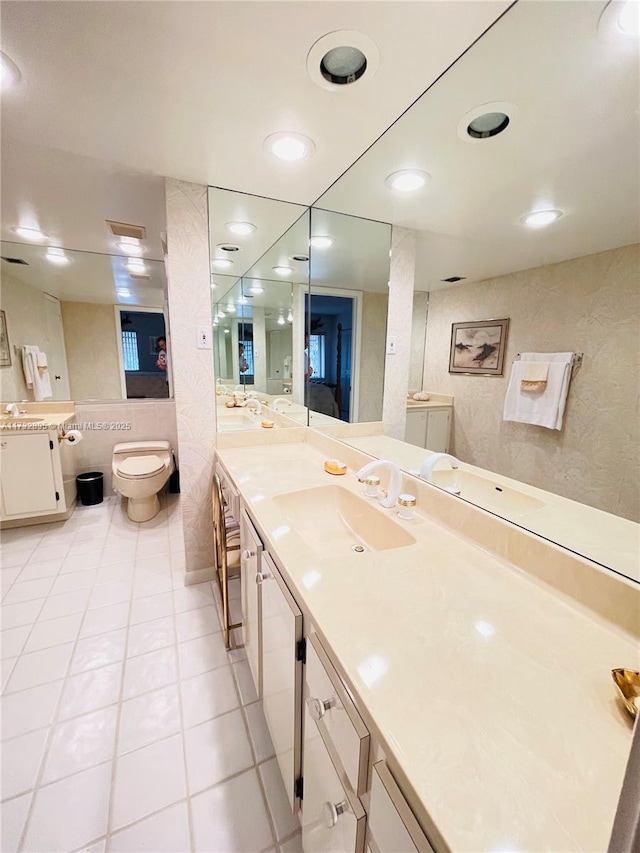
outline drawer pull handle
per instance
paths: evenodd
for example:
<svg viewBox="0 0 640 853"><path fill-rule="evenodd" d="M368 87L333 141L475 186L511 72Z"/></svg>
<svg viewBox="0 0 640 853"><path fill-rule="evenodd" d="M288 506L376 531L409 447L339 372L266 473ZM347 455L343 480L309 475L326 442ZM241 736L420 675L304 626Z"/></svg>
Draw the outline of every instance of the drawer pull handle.
<svg viewBox="0 0 640 853"><path fill-rule="evenodd" d="M249 561L254 555L255 557L255 552L254 552L250 550L246 549L242 551L241 558L243 562Z"/></svg>
<svg viewBox="0 0 640 853"><path fill-rule="evenodd" d="M312 718L316 722L320 720L330 708L335 705L335 701L333 698L326 700L322 700L315 698L311 698L308 702L309 711Z"/></svg>
<svg viewBox="0 0 640 853"><path fill-rule="evenodd" d="M271 573L265 572L262 573L258 572L255 577L256 583L258 585L262 585L262 583L272 577Z"/></svg>
<svg viewBox="0 0 640 853"><path fill-rule="evenodd" d="M339 817L343 814L347 807L346 800L335 804L329 801L327 801L322 808L322 822L327 829L331 829L337 824Z"/></svg>

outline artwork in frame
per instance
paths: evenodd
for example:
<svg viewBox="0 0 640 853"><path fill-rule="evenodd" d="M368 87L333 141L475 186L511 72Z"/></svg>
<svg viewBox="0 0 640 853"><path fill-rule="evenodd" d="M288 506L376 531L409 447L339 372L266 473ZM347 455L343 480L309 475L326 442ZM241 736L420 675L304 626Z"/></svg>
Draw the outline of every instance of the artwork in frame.
<svg viewBox="0 0 640 853"><path fill-rule="evenodd" d="M486 375L502 375L509 322L509 319L492 320L452 323L451 347L450 351L449 372L456 373Z"/></svg>
<svg viewBox="0 0 640 853"><path fill-rule="evenodd" d="M5 366L11 366L11 355L8 334L6 319L6 315L4 310L0 310L0 367Z"/></svg>

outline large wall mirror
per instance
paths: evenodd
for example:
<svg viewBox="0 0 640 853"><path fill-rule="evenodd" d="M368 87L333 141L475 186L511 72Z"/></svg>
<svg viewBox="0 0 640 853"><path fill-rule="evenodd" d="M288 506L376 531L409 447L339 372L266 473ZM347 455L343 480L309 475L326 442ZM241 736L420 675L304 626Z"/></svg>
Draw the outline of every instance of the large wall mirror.
<svg viewBox="0 0 640 853"><path fill-rule="evenodd" d="M93 400L160 399L172 396L169 330L165 322L167 288L164 263L159 261L7 242L1 242L2 286L0 308L2 312L2 346L1 397L3 401L64 400ZM27 387L23 365L24 347L37 347L48 366L51 393L38 397L35 388Z"/></svg>
<svg viewBox="0 0 640 853"><path fill-rule="evenodd" d="M407 435L344 437L369 453L397 460L407 471L420 469L432 450L446 449L462 463L456 473L443 458L433 465L431 482L640 583L640 522L638 389L640 376L639 317L639 39L618 27L615 2L519 3L512 8L318 200L317 207L413 230L416 238L414 311L406 333L412 337L407 393L429 395L430 401L407 399ZM569 353L583 356L573 365L561 430L503 419L510 374L520 353ZM482 327L466 331L452 343L480 370L450 371L453 325L509 319L508 333ZM503 346L504 370L495 370L491 358ZM411 407L422 405L418 431ZM431 420L429 406L443 418Z"/></svg>

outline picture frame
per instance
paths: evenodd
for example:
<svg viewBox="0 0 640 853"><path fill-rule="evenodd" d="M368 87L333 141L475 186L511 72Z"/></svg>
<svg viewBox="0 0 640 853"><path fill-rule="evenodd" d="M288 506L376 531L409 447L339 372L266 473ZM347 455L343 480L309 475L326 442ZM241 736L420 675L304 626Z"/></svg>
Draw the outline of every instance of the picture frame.
<svg viewBox="0 0 640 853"><path fill-rule="evenodd" d="M5 311L0 309L0 367L9 366L12 364L6 317Z"/></svg>
<svg viewBox="0 0 640 853"><path fill-rule="evenodd" d="M455 373L472 375L503 376L505 355L509 324L509 318L452 323L449 368L449 373Z"/></svg>

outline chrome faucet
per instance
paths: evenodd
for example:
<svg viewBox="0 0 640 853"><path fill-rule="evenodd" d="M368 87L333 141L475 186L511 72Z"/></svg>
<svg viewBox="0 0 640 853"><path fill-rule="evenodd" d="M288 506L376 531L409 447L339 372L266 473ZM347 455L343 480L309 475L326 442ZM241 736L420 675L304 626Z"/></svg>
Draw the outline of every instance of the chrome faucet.
<svg viewBox="0 0 640 853"><path fill-rule="evenodd" d="M12 402L7 405L5 409L5 413L10 415L14 418L17 418L19 415L19 408L17 403Z"/></svg>
<svg viewBox="0 0 640 853"><path fill-rule="evenodd" d="M277 403L281 402L285 404L290 407L292 405L291 401L286 399L282 397L276 397L271 403L271 408L277 411L276 406Z"/></svg>
<svg viewBox="0 0 640 853"><path fill-rule="evenodd" d="M262 405L257 399L253 398L249 398L240 403L240 406L245 407L252 407L252 403L256 408L256 413L261 416L262 412Z"/></svg>
<svg viewBox="0 0 640 853"><path fill-rule="evenodd" d="M385 467L389 468L391 473L387 496L382 496L379 500L380 505L387 508L395 506L401 491L402 485L402 473L396 464L388 460L374 460L361 468L356 474L359 481L362 481L380 467Z"/></svg>
<svg viewBox="0 0 640 853"><path fill-rule="evenodd" d="M433 453L422 463L419 474L420 478L428 482L433 483L433 472L437 463L441 460L449 460L453 469L458 469L460 464L459 460L455 457L449 454L441 452ZM454 493L459 493L461 490L446 489Z"/></svg>

